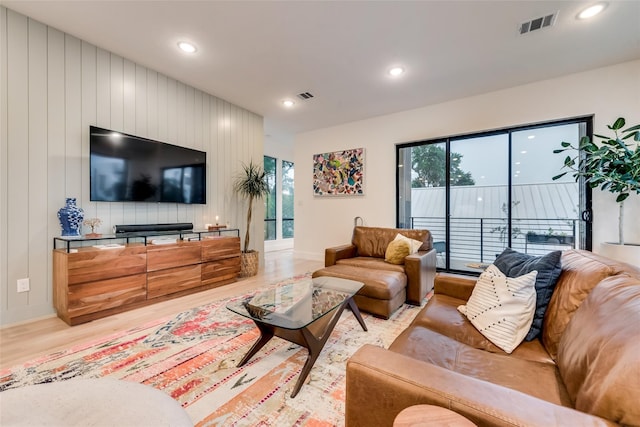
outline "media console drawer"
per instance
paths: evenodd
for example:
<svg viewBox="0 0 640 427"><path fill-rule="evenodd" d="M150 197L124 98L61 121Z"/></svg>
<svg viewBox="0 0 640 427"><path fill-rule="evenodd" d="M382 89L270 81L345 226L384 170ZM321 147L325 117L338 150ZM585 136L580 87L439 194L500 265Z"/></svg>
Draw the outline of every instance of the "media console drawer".
<svg viewBox="0 0 640 427"><path fill-rule="evenodd" d="M112 249L98 249L91 247L79 248L77 253L68 253L61 251L57 254L66 258L67 268L67 277L69 285L142 273L146 272L147 258L145 245L133 245Z"/></svg>
<svg viewBox="0 0 640 427"><path fill-rule="evenodd" d="M68 313L71 318L93 313L145 300L147 292L146 287L146 274L142 273L137 275L115 278L99 281L89 282L70 286L68 293Z"/></svg>
<svg viewBox="0 0 640 427"><path fill-rule="evenodd" d="M216 237L207 237L202 240L202 262L204 262L240 256L240 241L239 237L219 236L221 237L214 236Z"/></svg>
<svg viewBox="0 0 640 427"><path fill-rule="evenodd" d="M209 285L225 281L234 280L240 272L241 268L240 263L240 257L236 257L203 263L202 266L202 285Z"/></svg>
<svg viewBox="0 0 640 427"><path fill-rule="evenodd" d="M201 286L201 264L189 265L191 266L179 267L151 272L147 273L147 300L161 296L179 292L188 289Z"/></svg>
<svg viewBox="0 0 640 427"><path fill-rule="evenodd" d="M147 245L147 272L188 265L197 264L201 263L201 248L199 240L191 242L182 242L173 244L159 245Z"/></svg>

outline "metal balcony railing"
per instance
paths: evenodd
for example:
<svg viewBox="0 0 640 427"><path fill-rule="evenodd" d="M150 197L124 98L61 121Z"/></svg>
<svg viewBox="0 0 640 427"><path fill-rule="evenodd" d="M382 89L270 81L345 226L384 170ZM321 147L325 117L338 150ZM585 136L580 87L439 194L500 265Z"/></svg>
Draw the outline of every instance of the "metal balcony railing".
<svg viewBox="0 0 640 427"><path fill-rule="evenodd" d="M506 218L480 218L450 217L450 236L449 247L451 264L479 263L490 263L509 245L508 238L508 226ZM562 218L545 219L535 218L512 218L511 243L511 248L518 251L534 255L542 255L554 250L560 249L575 248L578 241L578 219ZM433 237L434 245L439 253L439 266L443 267L444 250L446 237L445 228L445 217L411 217L411 228L430 230Z"/></svg>

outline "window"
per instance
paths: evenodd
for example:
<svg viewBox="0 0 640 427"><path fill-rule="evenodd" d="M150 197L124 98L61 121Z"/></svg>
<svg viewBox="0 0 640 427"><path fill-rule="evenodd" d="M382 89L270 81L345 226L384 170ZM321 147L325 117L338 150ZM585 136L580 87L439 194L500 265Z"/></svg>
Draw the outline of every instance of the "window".
<svg viewBox="0 0 640 427"><path fill-rule="evenodd" d="M283 160L282 163L282 238L294 238L294 164L295 163Z"/></svg>
<svg viewBox="0 0 640 427"><path fill-rule="evenodd" d="M591 249L591 223L581 219L590 208L590 191L583 182L576 183L570 174L555 182L551 179L562 170L564 156L552 153L564 141L576 144L582 136L590 134L592 124L591 117L563 121L398 145L397 150L397 226L403 228L425 228L431 231L437 255L437 268L451 271L478 273L507 247L534 255L541 255L557 249L578 248Z"/></svg>
<svg viewBox="0 0 640 427"><path fill-rule="evenodd" d="M276 240L276 224L277 220L276 216L277 212L276 193L276 159L268 156L264 156L264 167L268 189L268 193L264 199L265 207L265 211L264 240Z"/></svg>

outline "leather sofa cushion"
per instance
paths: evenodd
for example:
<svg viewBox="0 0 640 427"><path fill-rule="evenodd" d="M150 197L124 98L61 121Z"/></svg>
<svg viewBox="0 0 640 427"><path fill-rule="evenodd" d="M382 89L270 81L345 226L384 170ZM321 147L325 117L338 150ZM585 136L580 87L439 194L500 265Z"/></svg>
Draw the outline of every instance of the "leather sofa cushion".
<svg viewBox="0 0 640 427"><path fill-rule="evenodd" d="M640 394L640 342L638 335L640 324L640 279L625 275L620 275L605 279L595 287L579 308L569 323L560 341L558 349L558 366L570 396L575 403L575 409L611 420L624 425L640 425L640 403L637 399Z"/></svg>
<svg viewBox="0 0 640 427"><path fill-rule="evenodd" d="M416 316L412 324L428 328L441 334L474 348L494 353L507 354L483 336L455 307L465 303L463 300L446 295L435 293L424 308ZM512 357L549 364L555 364L538 339L533 340L521 343L511 354Z"/></svg>
<svg viewBox="0 0 640 427"><path fill-rule="evenodd" d="M361 268L379 270L392 271L405 274L405 265L398 265L385 262L384 259L379 258L367 257L355 257L353 258L341 259L336 262L336 265L342 265Z"/></svg>
<svg viewBox="0 0 640 427"><path fill-rule="evenodd" d="M555 365L524 360L504 354L497 354L474 348L419 325L415 325L408 328L392 343L389 350L471 377L496 384L531 395L546 401L563 406L571 407L571 402Z"/></svg>
<svg viewBox="0 0 640 427"><path fill-rule="evenodd" d="M473 277L447 273L438 273L434 280L434 292L437 294L445 294L466 301L469 299L475 286L476 279Z"/></svg>
<svg viewBox="0 0 640 427"><path fill-rule="evenodd" d="M432 249L432 238L431 234L428 230L412 229L401 229L357 226L354 229L352 240L352 244L356 246L358 256L368 257L385 258L385 252L388 245L399 233L412 239L424 242L419 251L428 251Z"/></svg>
<svg viewBox="0 0 640 427"><path fill-rule="evenodd" d="M391 300L406 289L406 274L394 271L385 271L372 269L368 269L341 264L331 266L320 269L313 273L313 277L328 276L359 281L365 284L356 294L380 300Z"/></svg>
<svg viewBox="0 0 640 427"><path fill-rule="evenodd" d="M584 250L567 250L562 253L562 272L548 306L543 323L542 341L549 354L556 360L557 356L558 344L566 327L574 313L594 287L600 282L607 277L628 271L640 278L638 270L628 264L621 263Z"/></svg>

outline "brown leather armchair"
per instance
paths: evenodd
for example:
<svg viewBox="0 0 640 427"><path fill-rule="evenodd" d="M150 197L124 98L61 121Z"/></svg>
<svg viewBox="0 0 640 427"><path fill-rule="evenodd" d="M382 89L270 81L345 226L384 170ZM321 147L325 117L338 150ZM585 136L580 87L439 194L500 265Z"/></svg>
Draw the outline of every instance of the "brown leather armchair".
<svg viewBox="0 0 640 427"><path fill-rule="evenodd" d="M325 268L314 272L313 277L330 276L360 281L366 284L354 298L360 309L381 317L387 318L405 302L418 305L433 288L436 269L436 252L434 248L431 233L427 230L355 226L350 244L325 249ZM417 253L407 256L401 265L385 262L385 252L390 242L394 240L398 233L423 243Z"/></svg>

